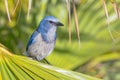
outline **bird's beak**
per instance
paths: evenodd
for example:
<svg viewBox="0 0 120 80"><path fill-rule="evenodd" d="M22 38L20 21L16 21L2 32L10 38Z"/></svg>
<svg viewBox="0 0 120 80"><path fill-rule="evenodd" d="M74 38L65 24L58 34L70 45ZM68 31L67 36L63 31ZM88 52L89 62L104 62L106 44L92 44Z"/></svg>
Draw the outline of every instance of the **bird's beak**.
<svg viewBox="0 0 120 80"><path fill-rule="evenodd" d="M61 22L57 22L56 25L59 26L64 26Z"/></svg>

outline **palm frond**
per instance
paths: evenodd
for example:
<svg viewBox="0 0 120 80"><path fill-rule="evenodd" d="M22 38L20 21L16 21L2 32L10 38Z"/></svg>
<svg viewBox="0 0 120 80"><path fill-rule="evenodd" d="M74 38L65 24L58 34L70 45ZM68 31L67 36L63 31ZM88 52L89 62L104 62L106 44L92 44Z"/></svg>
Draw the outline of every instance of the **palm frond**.
<svg viewBox="0 0 120 80"><path fill-rule="evenodd" d="M32 79L37 80L83 80L81 79L88 80L101 80L96 78L95 78L79 73L71 71L64 70L57 68L53 66L43 64L39 62L33 60L27 57L22 56L14 55L10 52L4 47L0 43L0 76L2 80L17 80L15 79L20 80L34 80Z"/></svg>

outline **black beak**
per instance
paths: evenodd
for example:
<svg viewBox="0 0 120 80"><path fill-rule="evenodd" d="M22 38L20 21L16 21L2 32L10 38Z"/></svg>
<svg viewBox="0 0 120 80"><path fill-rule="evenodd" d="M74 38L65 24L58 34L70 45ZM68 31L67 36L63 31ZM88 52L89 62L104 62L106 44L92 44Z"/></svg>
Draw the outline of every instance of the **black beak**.
<svg viewBox="0 0 120 80"><path fill-rule="evenodd" d="M57 26L64 26L61 22L57 22L56 25Z"/></svg>

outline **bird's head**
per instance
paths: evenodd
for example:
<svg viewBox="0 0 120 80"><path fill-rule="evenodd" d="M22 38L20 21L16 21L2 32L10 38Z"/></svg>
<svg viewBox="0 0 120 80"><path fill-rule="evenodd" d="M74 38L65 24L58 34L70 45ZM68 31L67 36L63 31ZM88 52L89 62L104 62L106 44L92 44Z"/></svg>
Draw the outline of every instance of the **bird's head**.
<svg viewBox="0 0 120 80"><path fill-rule="evenodd" d="M56 30L58 26L62 26L64 25L60 22L59 21L58 19L52 16L46 16L40 23L40 24L37 30L41 32L42 30L42 32L45 31L47 32L48 31L51 29L55 29Z"/></svg>

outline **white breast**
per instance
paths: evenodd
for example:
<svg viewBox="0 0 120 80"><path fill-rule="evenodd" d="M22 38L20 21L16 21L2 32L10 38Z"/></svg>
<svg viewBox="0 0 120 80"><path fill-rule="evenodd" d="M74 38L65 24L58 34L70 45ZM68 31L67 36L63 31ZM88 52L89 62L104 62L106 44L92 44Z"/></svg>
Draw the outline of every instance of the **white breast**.
<svg viewBox="0 0 120 80"><path fill-rule="evenodd" d="M34 43L31 45L30 46L28 49L29 52L28 52L31 57L35 57L39 60L43 59L45 57L51 53L54 48L55 42L47 43L43 40L40 33L36 36Z"/></svg>
<svg viewBox="0 0 120 80"><path fill-rule="evenodd" d="M50 42L54 41L56 36L56 26L53 27L48 31L46 35L47 35L47 40Z"/></svg>

